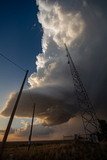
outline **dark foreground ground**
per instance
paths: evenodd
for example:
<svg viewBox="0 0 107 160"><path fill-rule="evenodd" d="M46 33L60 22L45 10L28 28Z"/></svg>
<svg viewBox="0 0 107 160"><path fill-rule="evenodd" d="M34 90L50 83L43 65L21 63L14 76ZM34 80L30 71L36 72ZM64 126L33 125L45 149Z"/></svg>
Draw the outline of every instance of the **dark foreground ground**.
<svg viewBox="0 0 107 160"><path fill-rule="evenodd" d="M6 160L107 160L107 143L101 143L100 145L97 143L86 142L76 141L72 140L74 141L53 141L35 142L33 143L29 151L28 152L28 147L26 142L15 142L7 143L7 146L4 152L3 158L1 159Z"/></svg>

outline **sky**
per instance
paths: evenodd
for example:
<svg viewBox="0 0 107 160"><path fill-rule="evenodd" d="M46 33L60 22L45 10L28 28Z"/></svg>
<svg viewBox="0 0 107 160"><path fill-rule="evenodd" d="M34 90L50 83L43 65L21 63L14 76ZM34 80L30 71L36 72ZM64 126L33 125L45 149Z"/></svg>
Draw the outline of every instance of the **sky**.
<svg viewBox="0 0 107 160"><path fill-rule="evenodd" d="M27 1L19 1L13 0L9 1L5 0L1 0L0 3L0 53L4 54L6 56L26 70L28 69L29 71L29 75L36 70L35 62L36 56L41 50L41 43L42 31L40 23L38 23L37 16L38 8L36 5L35 1L31 0ZM21 84L25 73L23 72L18 68L0 56L0 110L1 110L10 93L11 92L15 92L13 91L19 90ZM0 118L0 125L1 129L5 129L8 119L6 119ZM19 124L16 119L15 126Z"/></svg>
<svg viewBox="0 0 107 160"><path fill-rule="evenodd" d="M19 2L13 1L8 2L2 1L0 2L2 7L0 11L2 16L0 23L0 51L25 69L31 69L27 81L29 87L26 86L21 97L16 114L10 133L10 140L19 139L27 139L30 128L30 118L32 114L32 106L34 102L36 104L35 119L33 135L33 139L60 139L63 135L67 135L77 133L83 133L83 129L80 114L80 112L74 92L73 82L71 77L64 46L64 43L66 43L82 80L91 100L94 105L98 117L106 119L107 108L106 110L107 102L106 98L107 96L107 75L106 71L107 65L107 52L106 54L107 46L106 44L107 40L107 3L105 0L99 1L101 0L65 0L39 0L35 1ZM3 135L8 119L10 115L18 93L19 88L23 78L24 73L7 62L0 56L0 66L1 80L0 85L1 89L0 96L1 116L0 121L1 125L1 135ZM29 95L29 89L31 94L31 98Z"/></svg>
<svg viewBox="0 0 107 160"><path fill-rule="evenodd" d="M36 54L41 51L41 40L42 32L40 24L38 22L36 14L37 14L38 9L35 3L35 1L17 1L11 0L10 2L6 0L1 0L0 3L0 52L12 60L16 63L21 66L26 70L29 69L29 74L30 74L34 71L36 67L35 64ZM1 57L0 58L0 72L1 76L0 87L1 92L0 93L0 97L4 98L3 97L4 95L8 95L9 92L13 90L13 91L18 89L20 85L24 75L24 73L22 72L17 68L5 60ZM0 101L0 105L2 104Z"/></svg>

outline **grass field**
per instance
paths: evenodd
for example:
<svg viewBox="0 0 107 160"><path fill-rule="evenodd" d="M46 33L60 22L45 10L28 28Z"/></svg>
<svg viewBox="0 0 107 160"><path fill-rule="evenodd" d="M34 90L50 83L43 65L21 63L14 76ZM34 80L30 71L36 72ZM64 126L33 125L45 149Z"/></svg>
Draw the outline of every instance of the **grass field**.
<svg viewBox="0 0 107 160"><path fill-rule="evenodd" d="M17 143L8 143L3 156L3 160L107 160L107 143L100 144L87 142L75 141L49 141L45 142L37 142L33 143L29 151L28 152L27 143L23 142Z"/></svg>

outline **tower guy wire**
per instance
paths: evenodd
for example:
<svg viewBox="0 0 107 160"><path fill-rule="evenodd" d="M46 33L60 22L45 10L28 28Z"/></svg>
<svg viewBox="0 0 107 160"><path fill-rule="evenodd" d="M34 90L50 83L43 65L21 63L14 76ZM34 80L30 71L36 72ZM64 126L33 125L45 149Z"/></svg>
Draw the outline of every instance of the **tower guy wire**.
<svg viewBox="0 0 107 160"><path fill-rule="evenodd" d="M7 60L7 61L11 63L17 67L21 70L25 72L26 72L26 70L16 63L6 56L0 52L0 56Z"/></svg>

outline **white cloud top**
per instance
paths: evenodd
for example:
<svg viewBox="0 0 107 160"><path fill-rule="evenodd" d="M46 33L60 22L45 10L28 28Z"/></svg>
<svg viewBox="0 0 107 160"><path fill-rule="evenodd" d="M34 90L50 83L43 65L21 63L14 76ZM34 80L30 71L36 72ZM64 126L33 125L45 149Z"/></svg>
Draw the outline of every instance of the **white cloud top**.
<svg viewBox="0 0 107 160"><path fill-rule="evenodd" d="M29 82L32 88L33 87L49 84L56 83L58 82L52 77L56 77L58 76L56 75L60 73L61 78L62 76L65 77L60 72L55 72L55 70L62 70L62 66L61 61L62 59L62 63L66 63L65 59L62 58L65 57L65 56L61 50L58 50L58 47L63 48L65 43L69 46L71 46L74 41L80 36L83 31L85 27L85 24L83 20L80 12L66 11L56 2L52 3L52 4L45 0L38 0L37 3L39 7L38 19L42 26L43 30L43 36L42 43L43 53L38 55L37 58L36 64L37 66L37 73L32 74L30 78L29 77Z"/></svg>

